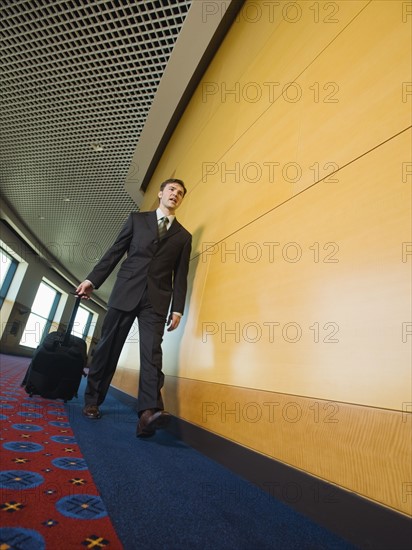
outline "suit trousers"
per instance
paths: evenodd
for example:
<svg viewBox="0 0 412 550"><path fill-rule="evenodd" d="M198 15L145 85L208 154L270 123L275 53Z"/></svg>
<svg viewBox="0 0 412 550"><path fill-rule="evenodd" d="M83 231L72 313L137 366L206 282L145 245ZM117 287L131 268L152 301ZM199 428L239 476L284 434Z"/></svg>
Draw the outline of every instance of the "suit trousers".
<svg viewBox="0 0 412 550"><path fill-rule="evenodd" d="M166 317L157 313L149 302L146 289L137 307L131 311L124 311L113 308L108 309L102 328L101 338L95 349L89 371L85 395L85 405L102 405L110 386L124 343L136 318L138 319L139 331L140 371L138 395L138 414L147 409L154 409L163 410L164 407L161 392L164 382L164 375L162 371L162 344L166 321Z"/></svg>

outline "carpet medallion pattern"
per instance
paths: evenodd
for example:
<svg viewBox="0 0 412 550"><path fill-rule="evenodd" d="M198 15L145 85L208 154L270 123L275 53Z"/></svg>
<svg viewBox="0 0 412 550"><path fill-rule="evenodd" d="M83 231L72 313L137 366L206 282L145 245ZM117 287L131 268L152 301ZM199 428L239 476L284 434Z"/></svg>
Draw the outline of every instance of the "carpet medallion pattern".
<svg viewBox="0 0 412 550"><path fill-rule="evenodd" d="M16 366L12 361L1 369L0 395L1 455L0 484L0 514L1 519L0 538L0 549L34 550L62 548L123 549L117 536L110 519L71 429L68 416L62 401L53 401L37 397L30 398L20 385L22 380L21 359L16 360Z"/></svg>

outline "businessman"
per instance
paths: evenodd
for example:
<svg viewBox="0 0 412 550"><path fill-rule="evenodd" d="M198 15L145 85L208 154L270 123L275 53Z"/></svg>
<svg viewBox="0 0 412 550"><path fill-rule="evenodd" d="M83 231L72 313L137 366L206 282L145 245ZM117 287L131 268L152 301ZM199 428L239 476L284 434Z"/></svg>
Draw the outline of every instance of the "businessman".
<svg viewBox="0 0 412 550"><path fill-rule="evenodd" d="M100 406L105 398L115 371L120 354L130 329L137 317L139 325L140 357L140 373L138 395L138 421L136 433L137 437L150 437L159 429L165 426L171 416L164 409L161 391L164 381L162 369L162 343L165 325L170 332L178 327L183 314L187 287L187 277L191 247L191 234L175 219L175 211L180 205L186 193L184 182L178 179L169 179L162 183L158 194L159 205L156 211L131 213L113 244L82 283L76 288L76 293L86 299L90 299L93 289L99 288L126 253L120 268L108 303L108 309L102 327L101 339L95 349L88 376L83 414L90 419L101 419Z"/></svg>

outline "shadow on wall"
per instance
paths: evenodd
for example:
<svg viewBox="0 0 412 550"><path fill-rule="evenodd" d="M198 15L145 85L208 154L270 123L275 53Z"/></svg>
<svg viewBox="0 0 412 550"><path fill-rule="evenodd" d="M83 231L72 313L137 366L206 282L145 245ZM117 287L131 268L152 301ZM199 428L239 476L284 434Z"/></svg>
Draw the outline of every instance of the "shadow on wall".
<svg viewBox="0 0 412 550"><path fill-rule="evenodd" d="M180 324L177 330L180 333L172 336L175 338L178 336L178 341L175 345L171 345L169 350L167 350L167 362L175 369L176 377L175 384L169 384L167 387L167 392L166 399L172 401L175 405L173 412L174 416L180 417L180 412L178 396L179 395L178 388L179 381L178 376L180 351L183 337L190 311L193 288L193 282L195 279L197 269L201 256L198 246L201 241L203 231L203 227L201 226L192 233L192 258L189 265L188 288L186 298L185 312L183 316ZM167 373L166 375L166 382L167 380Z"/></svg>

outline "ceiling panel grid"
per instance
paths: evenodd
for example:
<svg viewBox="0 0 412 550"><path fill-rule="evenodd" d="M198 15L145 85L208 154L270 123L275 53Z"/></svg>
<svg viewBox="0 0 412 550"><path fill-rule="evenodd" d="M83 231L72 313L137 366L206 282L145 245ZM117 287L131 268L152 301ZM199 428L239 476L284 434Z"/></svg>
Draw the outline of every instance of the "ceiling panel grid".
<svg viewBox="0 0 412 550"><path fill-rule="evenodd" d="M102 251L110 245L127 214L138 208L124 189L125 179L142 130L167 63L192 1L160 0L156 1L106 0L24 0L12 1L0 1L0 68L1 76L0 99L0 184L2 196L38 238L40 244L47 247L48 243L79 243L79 251L93 241ZM84 275L84 258L80 252L78 257L72 257L69 269L80 280Z"/></svg>

